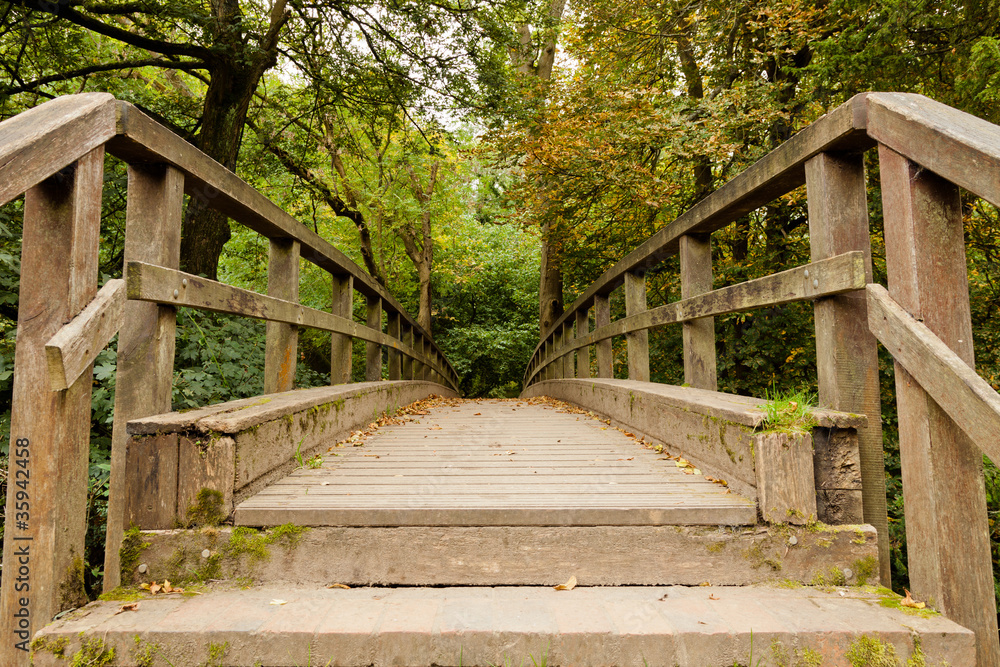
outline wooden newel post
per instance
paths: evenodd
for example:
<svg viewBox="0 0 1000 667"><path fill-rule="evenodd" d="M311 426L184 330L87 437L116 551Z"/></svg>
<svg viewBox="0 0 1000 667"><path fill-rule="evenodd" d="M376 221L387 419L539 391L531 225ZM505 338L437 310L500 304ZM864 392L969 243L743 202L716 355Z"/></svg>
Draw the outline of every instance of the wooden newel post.
<svg viewBox="0 0 1000 667"><path fill-rule="evenodd" d="M104 590L109 592L120 584L119 552L125 527L125 516L132 511L125 506L126 484L126 449L129 437L125 429L129 420L170 412L172 405L172 385L175 348L176 311L174 307L139 301L127 301L118 338L116 383L106 539ZM128 171L127 213L124 260L145 262L175 269L179 267L181 218L183 209L184 175L170 166L130 166Z"/></svg>
<svg viewBox="0 0 1000 667"><path fill-rule="evenodd" d="M629 380L650 381L649 366L648 330L643 330L626 334L628 357ZM624 286L626 305L626 316L636 315L646 310L647 306L644 275L629 272L624 275Z"/></svg>
<svg viewBox="0 0 1000 667"><path fill-rule="evenodd" d="M388 371L390 380L400 380L402 376L401 371L402 355L398 349L389 349L388 354ZM398 312L394 312L389 315L388 322L388 334L394 339L401 342L401 317Z"/></svg>
<svg viewBox="0 0 1000 667"><path fill-rule="evenodd" d="M1000 665L1000 653L981 452L899 364L895 371L910 584L915 597L926 600L949 618L975 632L977 642L977 665L983 667ZM879 145L889 293L900 306L923 323L974 369L973 347L961 205L958 187L913 163L887 147Z"/></svg>
<svg viewBox="0 0 1000 667"><path fill-rule="evenodd" d="M682 326L683 353L685 382L693 387L717 391L717 378L714 317L706 317L684 322ZM679 238L680 271L682 299L688 298L712 291L713 287L713 276L711 242L710 235L699 236L685 235Z"/></svg>
<svg viewBox="0 0 1000 667"><path fill-rule="evenodd" d="M331 368L330 379L331 385L350 383L352 375L352 337L343 334L331 333ZM353 321L353 275L332 275L332 314L348 319Z"/></svg>
<svg viewBox="0 0 1000 667"><path fill-rule="evenodd" d="M840 524L866 522L877 529L881 582L888 587L890 580L890 556L888 536L882 437L877 342L867 326L868 308L864 290L816 300L814 304L819 402L821 406L844 412L866 414L869 424L858 431L858 451L832 451L833 437L824 443L814 440L818 517L821 521ZM807 196L812 261L816 262L850 251L861 250L865 255L866 282L872 282L871 249L863 155L841 156L821 154L806 162ZM857 455L860 475L853 471Z"/></svg>
<svg viewBox="0 0 1000 667"><path fill-rule="evenodd" d="M266 325L266 335L264 389L265 394L294 390L297 351L298 327L291 324L268 321ZM288 301L298 302L299 282L299 264L300 242L288 239L271 239L269 251L268 280L268 295Z"/></svg>
<svg viewBox="0 0 1000 667"><path fill-rule="evenodd" d="M613 361L612 340L608 338L595 344L596 356L596 378L613 378ZM610 298L606 295L595 296L595 330L611 324Z"/></svg>
<svg viewBox="0 0 1000 667"><path fill-rule="evenodd" d="M5 527L0 632L0 663L13 666L28 665L31 635L52 620L57 612L87 603L83 577L88 476L90 411L92 372L85 372L68 390L51 391L44 345L50 337L84 308L96 293L104 150L101 146L58 174L32 188L25 194L19 311L14 378Z"/></svg>
<svg viewBox="0 0 1000 667"><path fill-rule="evenodd" d="M590 345L577 349L576 374L577 378L590 378ZM589 335L589 307L576 312L576 337L581 338Z"/></svg>
<svg viewBox="0 0 1000 667"><path fill-rule="evenodd" d="M366 381L378 381L382 379L382 346L377 343L367 342L366 347ZM368 327L378 332L382 332L382 305L381 298L377 296L367 296L367 310L366 323Z"/></svg>

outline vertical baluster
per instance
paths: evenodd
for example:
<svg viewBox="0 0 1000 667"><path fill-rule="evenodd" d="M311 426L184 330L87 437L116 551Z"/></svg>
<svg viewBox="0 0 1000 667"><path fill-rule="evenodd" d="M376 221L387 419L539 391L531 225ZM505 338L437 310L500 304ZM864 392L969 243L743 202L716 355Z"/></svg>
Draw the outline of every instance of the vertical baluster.
<svg viewBox="0 0 1000 667"><path fill-rule="evenodd" d="M343 334L331 333L331 385L350 383L352 374L352 337ZM332 275L332 314L348 319L353 321L353 275Z"/></svg>
<svg viewBox="0 0 1000 667"><path fill-rule="evenodd" d="M85 556L86 512L92 372L85 372L66 390L54 392L50 387L44 344L70 319L79 313L96 294L104 149L100 146L69 168L27 191L25 196L20 294L10 437L10 475L8 483L4 548L0 655L5 665L26 665L31 636L59 611L86 603L82 569L73 562ZM25 553L31 565L20 570Z"/></svg>
<svg viewBox="0 0 1000 667"><path fill-rule="evenodd" d="M717 379L714 317L705 317L683 323L682 332L685 382L693 387L717 391ZM711 291L713 287L713 277L711 243L710 235L699 236L685 235L679 239L680 272L682 298L688 298Z"/></svg>
<svg viewBox="0 0 1000 667"><path fill-rule="evenodd" d="M996 609L991 568L991 556L981 452L973 443L897 363L895 371L910 586L917 598L928 600L947 617L977 633L977 664L981 667L1000 665ZM886 259L890 294L903 308L926 325L969 365L974 367L973 348L961 204L958 188L882 145L879 150L886 243Z"/></svg>
<svg viewBox="0 0 1000 667"><path fill-rule="evenodd" d="M844 412L866 414L869 423L858 431L860 480L852 478L853 466L841 472L819 462L824 461L855 462L854 451L830 451L833 441L816 442L816 483L819 520L831 522L833 518L825 509L837 503L838 523L868 523L877 529L882 584L889 586L890 568L882 437L877 343L867 326L867 302L863 290L816 300L814 304L819 402L821 406ZM815 262L857 249L865 253L865 270L868 283L872 280L871 251L863 156L837 156L822 153L806 163L811 260Z"/></svg>
<svg viewBox="0 0 1000 667"><path fill-rule="evenodd" d="M564 364L562 356L564 340L564 328L558 327L552 335L553 342L552 347L553 362L550 367L552 379L561 379L565 377L564 372Z"/></svg>
<svg viewBox="0 0 1000 667"><path fill-rule="evenodd" d="M562 378L571 378L575 377L575 352L569 351L563 357ZM566 323L562 326L563 336L563 343L564 349L568 347L574 337L573 327L574 323L572 319L567 318Z"/></svg>
<svg viewBox="0 0 1000 667"><path fill-rule="evenodd" d="M288 391L294 388L297 354L298 326L290 324L277 322L266 322L266 334L264 390L266 394ZM268 295L288 301L298 302L299 282L299 266L300 242L288 239L270 239L268 277Z"/></svg>
<svg viewBox="0 0 1000 667"><path fill-rule="evenodd" d="M590 378L590 345L577 349L576 368L576 378ZM589 335L589 308L583 308L576 313L576 337L581 338Z"/></svg>
<svg viewBox="0 0 1000 667"><path fill-rule="evenodd" d="M382 379L382 346L377 343L367 342L366 347L366 381L378 381ZM377 296L367 296L367 313L366 322L368 327L378 332L382 332L382 305L381 298Z"/></svg>
<svg viewBox="0 0 1000 667"><path fill-rule="evenodd" d="M421 335L421 351L424 358L429 360L431 348L430 341ZM421 379L427 381L431 380L431 369L428 364L424 363L421 368Z"/></svg>
<svg viewBox="0 0 1000 667"><path fill-rule="evenodd" d="M413 360L411 356L403 355L401 361L401 378L404 380L413 380ZM403 323L401 330L401 340L404 347L413 348L413 330L410 325Z"/></svg>
<svg viewBox="0 0 1000 667"><path fill-rule="evenodd" d="M390 380L401 380L401 354L398 349L389 349L388 356L388 371ZM394 312L389 315L388 324L388 334L397 341L401 341L401 318L399 312Z"/></svg>
<svg viewBox="0 0 1000 667"><path fill-rule="evenodd" d="M626 334L628 357L629 380L650 381L649 368L648 331L643 330ZM625 274L624 286L626 305L626 315L630 316L638 314L646 310L647 306L644 275L629 272Z"/></svg>
<svg viewBox="0 0 1000 667"><path fill-rule="evenodd" d="M613 361L612 340L609 338L596 343L596 378L613 378ZM606 295L597 295L595 299L595 330L611 324L610 298Z"/></svg>
<svg viewBox="0 0 1000 667"><path fill-rule="evenodd" d="M133 511L125 506L126 479L125 474L127 436L126 425L129 420L171 411L176 315L174 307L130 300L126 305L118 340L116 385L106 541L104 590L110 590L119 585L119 552L127 515ZM125 261L141 261L170 268L179 267L181 218L183 206L184 175L170 166L130 166L128 170L125 253ZM176 503L175 484L173 488L149 489L150 495L159 495L163 507ZM169 468L169 452L163 451L163 470Z"/></svg>

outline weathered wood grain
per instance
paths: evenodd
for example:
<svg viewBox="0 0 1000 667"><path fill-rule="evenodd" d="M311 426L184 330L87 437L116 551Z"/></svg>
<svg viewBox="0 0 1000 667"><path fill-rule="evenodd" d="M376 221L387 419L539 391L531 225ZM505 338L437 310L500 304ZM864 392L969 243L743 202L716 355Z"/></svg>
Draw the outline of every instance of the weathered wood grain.
<svg viewBox="0 0 1000 667"><path fill-rule="evenodd" d="M115 120L116 100L108 93L87 93L60 97L23 112L0 123L0 205L4 204L101 146L116 134Z"/></svg>
<svg viewBox="0 0 1000 667"><path fill-rule="evenodd" d="M961 358L925 325L911 316L889 296L889 292L881 285L874 284L867 286L868 304L868 321L872 332L907 372L992 461L1000 461L1000 395Z"/></svg>
<svg viewBox="0 0 1000 667"><path fill-rule="evenodd" d="M875 93L868 96L868 133L874 139L951 182L976 194L996 205L1000 205L1000 183L995 175L1000 171L1000 127L980 118L920 95L900 93Z"/></svg>
<svg viewBox="0 0 1000 667"><path fill-rule="evenodd" d="M628 365L628 376L630 380L643 381L649 381L649 352L648 333L646 329L628 331L626 334ZM647 312L647 301L644 274L630 273L625 274L624 290L627 317L637 317L642 313Z"/></svg>
<svg viewBox="0 0 1000 667"><path fill-rule="evenodd" d="M344 384L351 382L352 370L352 338L348 335L336 332L331 332L331 385ZM334 274L332 278L332 302L331 313L341 318L353 321L353 276L345 274L338 275Z"/></svg>
<svg viewBox="0 0 1000 667"><path fill-rule="evenodd" d="M613 359L612 342L610 338L595 340L596 360L596 378L613 378ZM594 298L595 322L595 332L611 325L610 298L606 295L599 295ZM581 335L580 340L587 339Z"/></svg>
<svg viewBox="0 0 1000 667"><path fill-rule="evenodd" d="M377 381L382 379L382 348L378 343L369 341L366 345L366 381ZM375 296L368 296L366 302L366 323L368 328L380 334L382 333L382 298ZM387 339L392 339L386 336Z"/></svg>
<svg viewBox="0 0 1000 667"><path fill-rule="evenodd" d="M32 188L25 194L17 336L10 431L10 457L4 538L4 561L11 568L0 584L0 629L4 638L0 645L0 665L28 666L29 652L16 647L19 641L26 650L34 633L58 612L87 603L82 571L77 564L85 553L92 376L85 371L70 388L57 393L51 390L44 344L91 301L97 290L98 257L104 153L100 146L81 157L71 169L58 173ZM24 566L24 571L14 570L14 562Z"/></svg>
<svg viewBox="0 0 1000 667"><path fill-rule="evenodd" d="M178 434L172 433L139 438L129 438L126 446L125 467L127 471L125 491L125 523L150 529L167 529L175 527L177 520L178 462ZM197 467L189 472L185 469L185 474L197 474Z"/></svg>
<svg viewBox="0 0 1000 667"><path fill-rule="evenodd" d="M266 325L266 335L264 381L264 393L269 394L294 389L297 356L298 326L286 323L268 321ZM289 239L271 238L269 246L268 281L268 295L286 301L297 302L299 289L299 242Z"/></svg>
<svg viewBox="0 0 1000 667"><path fill-rule="evenodd" d="M853 291L816 300L814 304L819 402L822 406L846 412L861 413L869 417L868 425L858 431L858 452L817 452L817 459L845 461L859 457L862 515L841 518L847 522L866 523L876 528L879 537L880 577L883 582L890 582L890 557L885 489L877 344L867 326L866 302L861 291ZM850 251L862 251L866 283L872 280L871 251L863 155L846 156L823 153L806 162L807 191L811 260L816 262ZM855 481L834 485L833 480L817 479L817 485L828 491L839 489L842 494L857 494ZM846 442L836 439L813 441L816 447ZM820 521L828 522L829 517L819 516ZM820 476L827 468L817 467Z"/></svg>
<svg viewBox="0 0 1000 667"><path fill-rule="evenodd" d="M589 378L591 373L591 350L590 345L577 349L576 370L576 378ZM589 324L589 309L585 309L577 311L576 322L576 337L580 337L589 333L590 329Z"/></svg>
<svg viewBox="0 0 1000 667"><path fill-rule="evenodd" d="M414 368L414 361L409 355L403 355L401 362L401 379L406 380L412 380L414 376L413 370ZM404 348L412 348L413 344L413 333L411 328L407 324L402 324L402 333L400 339Z"/></svg>
<svg viewBox="0 0 1000 667"><path fill-rule="evenodd" d="M865 104L866 93L855 96L801 131L746 170L742 172L648 239L594 282L566 311L552 326L557 326L598 295L607 295L623 283L626 272L649 269L677 251L680 237L689 234L706 234L723 228L743 215L800 186L805 182L804 162L820 152L835 150L861 150L875 145L865 132L868 109Z"/></svg>
<svg viewBox="0 0 1000 667"><path fill-rule="evenodd" d="M118 340L116 385L105 559L105 590L111 590L118 585L120 544L125 530L129 499L126 495L126 472L127 424L129 420L168 411L171 406L175 340L176 311L173 307L135 301L126 303ZM146 261L173 268L179 265L181 217L183 208L184 176L179 170L163 165L129 166L126 220L125 261Z"/></svg>
<svg viewBox="0 0 1000 667"><path fill-rule="evenodd" d="M864 255L859 251L852 251L823 260L672 303L627 317L597 328L587 336L569 342L573 348L596 344L600 350L600 344L614 336L625 335L633 331L715 315L787 303L863 289L865 285Z"/></svg>
<svg viewBox="0 0 1000 667"><path fill-rule="evenodd" d="M682 329L684 372L685 382L691 386L715 391L717 387L717 379L714 317L707 317L683 322ZM711 240L710 235L683 235L679 241L680 270L682 300L712 291L713 283Z"/></svg>
<svg viewBox="0 0 1000 667"><path fill-rule="evenodd" d="M754 448L755 470L757 481L758 503L761 514L766 521L802 525L815 519L817 508L813 461L812 438L810 434L764 433L754 436Z"/></svg>
<svg viewBox="0 0 1000 667"><path fill-rule="evenodd" d="M126 266L126 282L129 299L184 306L293 324L339 333L380 345L397 348L427 364L433 363L429 356L415 350L403 350L400 342L381 332L336 315L283 300L234 287L168 268L130 261Z"/></svg>
<svg viewBox="0 0 1000 667"><path fill-rule="evenodd" d="M934 600L934 606L949 618L977 633L977 666L1000 665L996 607L981 451L900 364L896 363L896 385L909 573L912 592L920 599ZM923 323L970 367L974 364L962 211L958 188L885 146L878 147L885 227L886 260L890 296L909 314Z"/></svg>
<svg viewBox="0 0 1000 667"><path fill-rule="evenodd" d="M54 335L45 345L52 391L59 391L69 388L93 363L97 355L117 333L121 323L126 299L124 279L112 279L107 282L87 307Z"/></svg>

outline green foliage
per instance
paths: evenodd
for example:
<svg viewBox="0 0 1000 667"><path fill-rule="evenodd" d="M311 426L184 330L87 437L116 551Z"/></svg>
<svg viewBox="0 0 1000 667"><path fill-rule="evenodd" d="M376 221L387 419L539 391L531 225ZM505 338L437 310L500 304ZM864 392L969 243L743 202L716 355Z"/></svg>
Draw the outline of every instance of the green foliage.
<svg viewBox="0 0 1000 667"><path fill-rule="evenodd" d="M764 426L766 430L788 433L809 433L817 422L812 413L812 408L816 398L814 394L810 394L800 390L774 391L768 392L767 401L763 406L765 418Z"/></svg>

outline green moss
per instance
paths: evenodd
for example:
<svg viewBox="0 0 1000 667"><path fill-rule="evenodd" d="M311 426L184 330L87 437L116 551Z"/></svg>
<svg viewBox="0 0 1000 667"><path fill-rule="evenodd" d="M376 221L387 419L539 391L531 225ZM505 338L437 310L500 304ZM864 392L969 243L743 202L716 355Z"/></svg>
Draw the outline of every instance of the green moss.
<svg viewBox="0 0 1000 667"><path fill-rule="evenodd" d="M105 601L112 601L129 602L136 601L144 597L143 590L137 587L125 586L119 586L112 590L102 593L98 599Z"/></svg>
<svg viewBox="0 0 1000 667"><path fill-rule="evenodd" d="M223 493L217 490L206 488L201 488L198 493L194 503L188 507L186 514L188 527L195 526L215 526L221 523L228 515L223 509Z"/></svg>
<svg viewBox="0 0 1000 667"><path fill-rule="evenodd" d="M854 538L850 541L854 544L863 545L866 541L866 537L864 532L859 528L854 529Z"/></svg>
<svg viewBox="0 0 1000 667"><path fill-rule="evenodd" d="M753 543L742 555L750 562L752 568L757 569L765 565L769 567L774 571L780 571L782 568L782 563L777 558L769 557L761 545L757 543Z"/></svg>
<svg viewBox="0 0 1000 667"><path fill-rule="evenodd" d="M47 652L60 659L65 658L65 653L69 643L69 637L52 638L41 636L34 639L31 643L30 647L33 654L36 653Z"/></svg>
<svg viewBox="0 0 1000 667"><path fill-rule="evenodd" d="M811 580L810 584L814 586L842 586L846 585L846 578L843 570L835 566L831 566L828 570L816 572Z"/></svg>
<svg viewBox="0 0 1000 667"><path fill-rule="evenodd" d="M709 553L719 553L725 548L726 544L724 541L715 541L705 546Z"/></svg>
<svg viewBox="0 0 1000 667"><path fill-rule="evenodd" d="M873 555L869 555L861 559L856 560L852 565L852 569L855 573L857 584L863 586L877 573L879 564L877 559Z"/></svg>
<svg viewBox="0 0 1000 667"><path fill-rule="evenodd" d="M137 526L131 526L124 534L121 547L119 551L120 565L120 581L125 582L131 581L133 572L139 564L139 560L143 551L149 547L149 543L144 541L140 530Z"/></svg>
<svg viewBox="0 0 1000 667"><path fill-rule="evenodd" d="M939 616L941 613L927 606L921 609L901 605L902 597L887 588L881 586L876 590L880 598L879 605L884 608L895 609L905 614L925 618Z"/></svg>
<svg viewBox="0 0 1000 667"><path fill-rule="evenodd" d="M133 661L137 667L153 667L156 654L161 651L161 647L157 644L144 641L138 634L133 637L134 643L134 647L131 652Z"/></svg>
<svg viewBox="0 0 1000 667"><path fill-rule="evenodd" d="M95 637L84 640L82 647L73 656L71 660L70 667L107 667L113 665L115 660L115 651L113 647L108 647L102 639Z"/></svg>
<svg viewBox="0 0 1000 667"><path fill-rule="evenodd" d="M85 605L89 600L85 590L83 561L81 557L74 557L67 569L64 579L59 585L60 595L60 609L73 609Z"/></svg>
<svg viewBox="0 0 1000 667"><path fill-rule="evenodd" d="M220 643L210 643L208 647L208 656L205 662L201 663L200 667L221 667L228 649L228 642L224 642Z"/></svg>
<svg viewBox="0 0 1000 667"><path fill-rule="evenodd" d="M900 661L893 646L878 639L867 635L863 635L850 645L846 655L852 667L900 667Z"/></svg>

